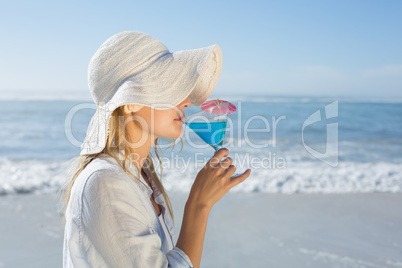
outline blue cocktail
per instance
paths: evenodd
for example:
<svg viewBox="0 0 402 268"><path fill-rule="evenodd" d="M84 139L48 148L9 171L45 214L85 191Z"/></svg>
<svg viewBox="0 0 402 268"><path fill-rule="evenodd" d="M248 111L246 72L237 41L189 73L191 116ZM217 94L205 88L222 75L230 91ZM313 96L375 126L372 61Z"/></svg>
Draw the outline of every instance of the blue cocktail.
<svg viewBox="0 0 402 268"><path fill-rule="evenodd" d="M212 146L216 151L220 149L222 147L223 139L225 135L225 133L227 121L219 121L217 122L196 122L186 123L196 134L208 144Z"/></svg>
<svg viewBox="0 0 402 268"><path fill-rule="evenodd" d="M223 140L225 135L227 124L227 117L229 109L229 103L220 103L219 106L212 106L211 108L202 110L202 111L188 116L184 118L184 123L190 128L205 142L214 148L215 151L218 151L222 146ZM240 173L235 173L231 176L233 177L241 175Z"/></svg>
<svg viewBox="0 0 402 268"><path fill-rule="evenodd" d="M216 107L212 107L209 109L202 110L202 111L188 116L184 118L184 123L189 127L204 141L211 146L217 151L221 148L225 134L227 122L228 108L229 103L222 103L218 110Z"/></svg>

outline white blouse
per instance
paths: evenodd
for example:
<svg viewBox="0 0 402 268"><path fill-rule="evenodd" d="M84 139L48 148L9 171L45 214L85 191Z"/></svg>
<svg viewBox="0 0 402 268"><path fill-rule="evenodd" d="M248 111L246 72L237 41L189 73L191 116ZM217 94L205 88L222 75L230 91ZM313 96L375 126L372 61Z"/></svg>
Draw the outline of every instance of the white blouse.
<svg viewBox="0 0 402 268"><path fill-rule="evenodd" d="M165 237L168 241L169 245L169 250L173 249L174 245L173 246L173 242L170 236L166 226L165 222L163 218L163 213L160 213L162 214L158 216L160 222L163 228Z"/></svg>
<svg viewBox="0 0 402 268"><path fill-rule="evenodd" d="M172 238L168 230L164 219L164 215L166 212L164 207L162 207L162 211L158 217L159 220L164 232L164 235L168 242L168 248L169 250L173 249L174 245L172 239ZM160 194L160 191L157 185L154 181L153 179L148 176L147 177L150 182L152 188L154 192L159 192Z"/></svg>
<svg viewBox="0 0 402 268"><path fill-rule="evenodd" d="M116 160L107 154L101 154L98 158L94 159L77 177L71 191L70 199L66 211L66 220L63 249L63 267L125 267L158 268L165 267L190 268L194 267L185 252L173 245L174 225L163 196L153 180L150 180L152 188L147 185L142 176L138 176L136 168L130 167L130 171L144 183L141 183L126 172ZM155 200L162 208L162 214L158 217L150 199L153 192ZM150 170L145 170L147 174Z"/></svg>

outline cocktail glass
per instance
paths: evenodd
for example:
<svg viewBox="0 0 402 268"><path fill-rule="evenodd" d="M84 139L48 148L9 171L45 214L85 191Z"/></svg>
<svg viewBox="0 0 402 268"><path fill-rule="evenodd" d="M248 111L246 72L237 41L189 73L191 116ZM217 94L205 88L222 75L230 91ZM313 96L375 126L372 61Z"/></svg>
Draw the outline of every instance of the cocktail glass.
<svg viewBox="0 0 402 268"><path fill-rule="evenodd" d="M198 135L201 139L212 147L217 151L221 148L225 134L227 122L228 108L228 103L223 103L221 109L213 111L213 107L193 114L188 116L184 118L184 123Z"/></svg>
<svg viewBox="0 0 402 268"><path fill-rule="evenodd" d="M190 115L184 118L184 123L198 135L202 140L208 144L217 151L221 148L225 134L227 122L229 107L229 103L223 103L216 107L212 107ZM242 173L236 173L232 176L237 176Z"/></svg>

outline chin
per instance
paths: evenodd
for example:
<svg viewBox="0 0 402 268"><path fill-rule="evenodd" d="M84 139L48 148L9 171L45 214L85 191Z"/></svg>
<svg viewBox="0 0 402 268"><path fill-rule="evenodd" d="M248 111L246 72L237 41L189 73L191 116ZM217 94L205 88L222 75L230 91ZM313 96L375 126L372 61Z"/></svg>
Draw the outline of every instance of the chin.
<svg viewBox="0 0 402 268"><path fill-rule="evenodd" d="M182 130L182 131L172 137L173 138L179 138L183 136L184 134L184 130Z"/></svg>
<svg viewBox="0 0 402 268"><path fill-rule="evenodd" d="M179 138L183 136L184 134L184 127L181 127L180 130L174 138Z"/></svg>
<svg viewBox="0 0 402 268"><path fill-rule="evenodd" d="M184 134L184 130L183 128L180 132L172 133L170 134L172 135L165 135L162 137L170 139L179 138L183 136Z"/></svg>

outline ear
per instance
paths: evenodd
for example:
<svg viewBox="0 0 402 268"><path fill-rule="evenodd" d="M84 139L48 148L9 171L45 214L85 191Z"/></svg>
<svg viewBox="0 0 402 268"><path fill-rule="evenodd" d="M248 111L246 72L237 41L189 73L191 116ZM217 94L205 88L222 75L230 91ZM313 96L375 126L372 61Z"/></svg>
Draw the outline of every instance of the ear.
<svg viewBox="0 0 402 268"><path fill-rule="evenodd" d="M144 106L137 104L125 104L127 105L123 105L123 109L125 113L133 113L138 111Z"/></svg>

